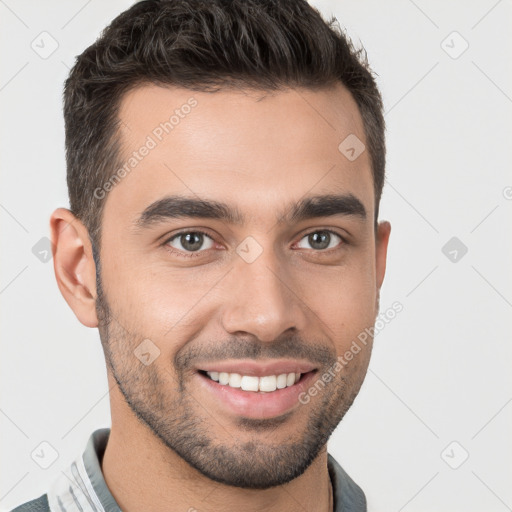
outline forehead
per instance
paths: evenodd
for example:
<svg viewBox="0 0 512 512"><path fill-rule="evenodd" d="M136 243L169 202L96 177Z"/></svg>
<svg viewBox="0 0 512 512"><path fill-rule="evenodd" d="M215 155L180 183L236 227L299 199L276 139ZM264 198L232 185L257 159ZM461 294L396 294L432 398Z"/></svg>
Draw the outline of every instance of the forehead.
<svg viewBox="0 0 512 512"><path fill-rule="evenodd" d="M122 99L119 111L120 127L119 135L122 149L121 166L112 172L121 176L108 194L105 209L105 220L114 208L117 216L130 223L150 204L167 195L180 195L221 201L248 212L250 217L262 219L275 211L282 211L282 206L291 200L314 194L351 193L363 202L370 218L373 214L373 183L368 151L363 151L357 159L351 160L338 147L349 137L357 137L361 146L366 143L363 124L357 105L348 91L340 84L334 87L314 91L307 89L288 89L280 91L223 90L213 93L199 92L181 88L145 85L128 92Z"/></svg>

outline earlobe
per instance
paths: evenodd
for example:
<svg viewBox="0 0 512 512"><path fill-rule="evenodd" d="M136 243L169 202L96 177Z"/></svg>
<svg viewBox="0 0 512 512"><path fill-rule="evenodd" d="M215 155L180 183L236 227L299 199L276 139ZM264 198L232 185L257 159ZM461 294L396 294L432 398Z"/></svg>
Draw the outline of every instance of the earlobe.
<svg viewBox="0 0 512 512"><path fill-rule="evenodd" d="M58 286L64 298L82 324L88 327L98 327L98 322L95 305L96 299L96 270L92 252L92 248L87 229L83 224L70 210L63 208L57 208L50 217L50 226L53 249L54 270Z"/></svg>

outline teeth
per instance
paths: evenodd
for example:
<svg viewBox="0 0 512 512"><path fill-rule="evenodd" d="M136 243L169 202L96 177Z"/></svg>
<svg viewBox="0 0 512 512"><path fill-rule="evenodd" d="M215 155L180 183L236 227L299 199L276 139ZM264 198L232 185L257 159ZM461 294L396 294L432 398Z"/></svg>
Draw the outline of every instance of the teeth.
<svg viewBox="0 0 512 512"><path fill-rule="evenodd" d="M259 378L254 376L242 376L241 383L241 389L245 391L258 391L258 388Z"/></svg>
<svg viewBox="0 0 512 512"><path fill-rule="evenodd" d="M259 389L260 391L271 392L276 390L277 388L277 377L273 375L271 376L266 376L259 378Z"/></svg>
<svg viewBox="0 0 512 512"><path fill-rule="evenodd" d="M277 388L280 389L285 388L287 385L287 374L282 374L277 377Z"/></svg>
<svg viewBox="0 0 512 512"><path fill-rule="evenodd" d="M230 375L229 373L229 380L228 385L231 387L236 388L240 388L242 384L242 376L239 374L235 373L231 373Z"/></svg>
<svg viewBox="0 0 512 512"><path fill-rule="evenodd" d="M272 392L278 389L282 389L294 385L301 377L301 373L292 373L276 375L271 375L260 377L243 375L236 373L219 372L213 371L208 371L207 374L211 379L218 382L223 385L227 385L234 388L240 388L245 391L262 392Z"/></svg>

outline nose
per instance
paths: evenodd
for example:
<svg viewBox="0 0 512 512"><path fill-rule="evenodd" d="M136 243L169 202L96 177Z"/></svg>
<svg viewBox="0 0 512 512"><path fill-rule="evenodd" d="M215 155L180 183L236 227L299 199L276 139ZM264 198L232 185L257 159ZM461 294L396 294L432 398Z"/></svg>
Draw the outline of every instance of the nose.
<svg viewBox="0 0 512 512"><path fill-rule="evenodd" d="M302 331L306 325L306 306L296 283L293 279L293 273L284 269L271 250L265 250L254 262L248 263L241 258L236 261L233 269L229 274L229 280L226 284L228 297L224 304L222 315L222 323L225 330L231 334L250 334L262 341L271 342L287 331Z"/></svg>

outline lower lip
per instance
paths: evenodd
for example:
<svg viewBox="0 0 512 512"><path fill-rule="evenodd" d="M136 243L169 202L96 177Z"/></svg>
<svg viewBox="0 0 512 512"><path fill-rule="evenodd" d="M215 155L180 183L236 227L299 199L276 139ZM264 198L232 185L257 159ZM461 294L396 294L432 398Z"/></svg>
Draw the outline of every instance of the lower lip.
<svg viewBox="0 0 512 512"><path fill-rule="evenodd" d="M289 411L300 404L299 399L299 395L307 390L316 372L312 371L302 375L300 380L292 386L266 393L249 391L244 391L239 388L233 388L227 385L222 385L206 376L200 373L195 373L199 378L201 387L209 392L225 407L232 413L248 418L260 419L276 417Z"/></svg>

